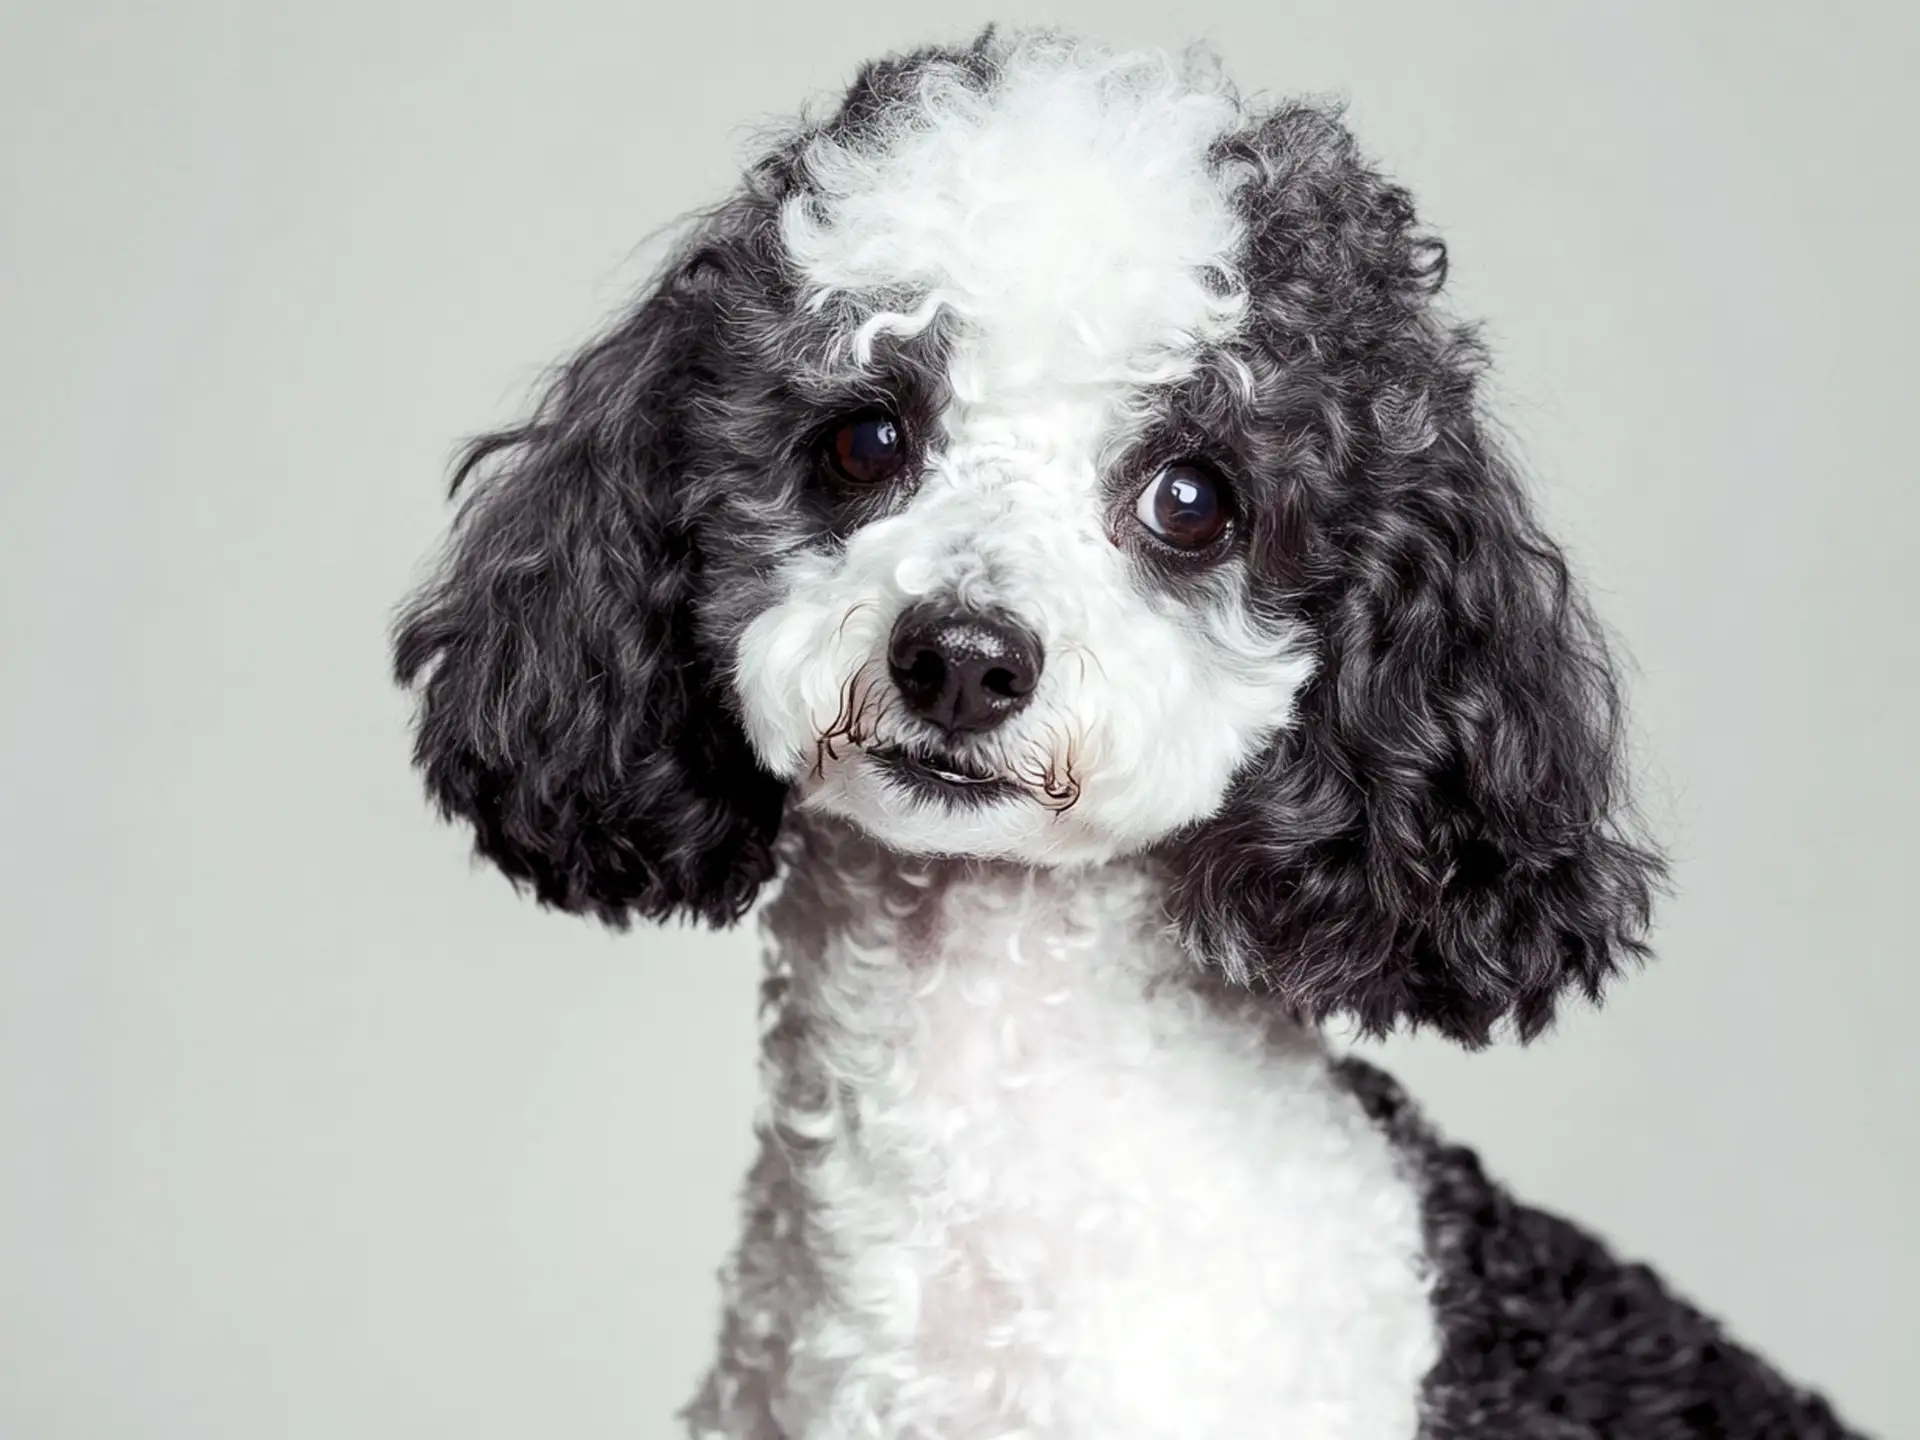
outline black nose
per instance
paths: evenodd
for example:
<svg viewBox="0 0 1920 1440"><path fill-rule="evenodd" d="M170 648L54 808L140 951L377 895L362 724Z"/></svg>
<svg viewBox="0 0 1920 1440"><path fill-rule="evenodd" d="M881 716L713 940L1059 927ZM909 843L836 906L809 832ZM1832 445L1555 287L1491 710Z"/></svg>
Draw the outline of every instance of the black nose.
<svg viewBox="0 0 1920 1440"><path fill-rule="evenodd" d="M894 625L889 647L889 667L892 678L912 712L953 734L989 730L1025 706L1044 666L1042 648L1034 635L1004 619L923 604L907 610Z"/></svg>

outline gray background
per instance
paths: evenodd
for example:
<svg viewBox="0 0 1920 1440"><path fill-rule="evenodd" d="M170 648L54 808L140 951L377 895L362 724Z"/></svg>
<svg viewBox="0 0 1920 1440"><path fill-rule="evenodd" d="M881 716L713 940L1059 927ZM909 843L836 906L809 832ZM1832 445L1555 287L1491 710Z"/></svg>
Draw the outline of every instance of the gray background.
<svg viewBox="0 0 1920 1440"><path fill-rule="evenodd" d="M826 0L747 13L719 5L175 4L11 7L0 42L0 695L0 1432L10 1437L664 1436L706 1353L753 1101L753 942L675 930L614 937L520 901L430 817L405 766L405 702L386 687L383 626L443 530L442 471L457 437L515 414L540 366L586 334L646 271L645 236L726 188L757 127L841 82L868 52L967 33L986 9ZM1632 691L1648 812L1678 860L1655 967L1533 1049L1468 1056L1422 1042L1389 1047L1401 1076L1527 1196L1586 1218L1882 1433L1914 1433L1918 1064L1908 1048L1915 1000L1916 578L1915 21L1898 4L1270 4L1060 5L1045 14L1122 42L1214 40L1248 89L1346 93L1356 126L1453 243L1456 307L1487 318L1501 359L1499 407L1637 669Z"/></svg>

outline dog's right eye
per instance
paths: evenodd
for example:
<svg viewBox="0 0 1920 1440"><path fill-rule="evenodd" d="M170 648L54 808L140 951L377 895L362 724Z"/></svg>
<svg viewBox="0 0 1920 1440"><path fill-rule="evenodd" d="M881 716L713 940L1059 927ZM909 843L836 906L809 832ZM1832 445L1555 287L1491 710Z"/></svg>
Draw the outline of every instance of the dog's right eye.
<svg viewBox="0 0 1920 1440"><path fill-rule="evenodd" d="M904 433L898 421L887 412L869 411L842 419L828 433L822 446L822 459L840 477L860 485L878 485L894 479L906 465L907 451Z"/></svg>

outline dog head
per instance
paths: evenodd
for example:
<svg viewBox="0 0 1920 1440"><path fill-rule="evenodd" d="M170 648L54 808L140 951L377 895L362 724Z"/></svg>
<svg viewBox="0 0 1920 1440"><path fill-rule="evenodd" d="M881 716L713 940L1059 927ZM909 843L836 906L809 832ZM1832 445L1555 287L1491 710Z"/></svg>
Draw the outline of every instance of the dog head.
<svg viewBox="0 0 1920 1440"><path fill-rule="evenodd" d="M549 904L604 917L737 919L774 868L772 842L789 803L838 814L895 848L1066 866L1155 851L1172 877L1169 910L1199 956L1315 1017L1345 1012L1376 1032L1408 1020L1478 1043L1503 1016L1531 1035L1570 982L1590 993L1639 948L1658 862L1620 833L1615 691L1602 641L1474 409L1481 348L1433 311L1445 254L1325 108L1252 111L1208 65L990 33L966 50L924 52L868 66L831 119L796 130L694 232L649 295L559 371L531 420L471 445L455 476L468 493L445 565L400 621L397 670L422 691L417 756L442 807L473 822L481 851Z"/></svg>

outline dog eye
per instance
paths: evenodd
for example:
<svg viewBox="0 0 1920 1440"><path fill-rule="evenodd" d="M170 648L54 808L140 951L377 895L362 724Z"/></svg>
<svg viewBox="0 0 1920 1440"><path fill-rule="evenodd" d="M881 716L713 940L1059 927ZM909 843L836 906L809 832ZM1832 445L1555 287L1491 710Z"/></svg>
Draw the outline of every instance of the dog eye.
<svg viewBox="0 0 1920 1440"><path fill-rule="evenodd" d="M826 438L822 450L824 460L842 478L863 485L880 484L895 478L904 467L906 459L905 438L899 423L885 412L866 412L840 420Z"/></svg>
<svg viewBox="0 0 1920 1440"><path fill-rule="evenodd" d="M1174 548L1190 551L1203 549L1217 541L1229 527L1230 511L1224 483L1195 461L1178 461L1163 467L1140 495L1135 508L1136 517L1149 532Z"/></svg>

